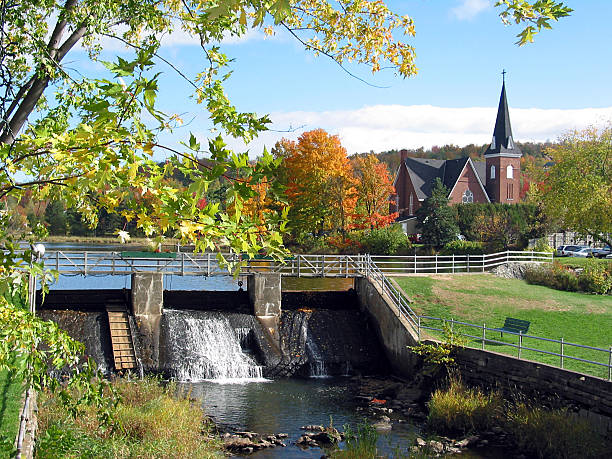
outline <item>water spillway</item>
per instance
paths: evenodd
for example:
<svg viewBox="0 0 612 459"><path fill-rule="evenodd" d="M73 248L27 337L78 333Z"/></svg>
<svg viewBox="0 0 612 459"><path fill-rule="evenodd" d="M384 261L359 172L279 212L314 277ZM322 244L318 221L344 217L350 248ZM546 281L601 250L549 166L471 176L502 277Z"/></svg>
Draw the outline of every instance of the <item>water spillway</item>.
<svg viewBox="0 0 612 459"><path fill-rule="evenodd" d="M191 381L214 380L220 382L243 382L263 379L262 368L257 361L257 351L249 337L256 325L253 317L249 315L211 311L166 310L162 324L162 337L165 356L163 358L165 372L180 381Z"/></svg>
<svg viewBox="0 0 612 459"><path fill-rule="evenodd" d="M131 318L135 352L139 362L143 362L145 371L157 372L167 377L183 381L215 380L245 382L263 378L302 377L322 377L386 372L385 359L367 319L360 311L354 291L287 291L282 293L283 308L276 320L276 328L270 332L269 324L252 314L247 293L241 289L232 291L163 291L163 308L153 321L153 333L143 335L140 322L143 315L132 314ZM130 290L90 290L85 294L71 296L73 292L55 291L48 295L41 307L43 313L69 331L72 336L86 344L88 354L93 356L104 369L113 370L112 348L109 344L109 320L100 312L110 300L130 297Z"/></svg>

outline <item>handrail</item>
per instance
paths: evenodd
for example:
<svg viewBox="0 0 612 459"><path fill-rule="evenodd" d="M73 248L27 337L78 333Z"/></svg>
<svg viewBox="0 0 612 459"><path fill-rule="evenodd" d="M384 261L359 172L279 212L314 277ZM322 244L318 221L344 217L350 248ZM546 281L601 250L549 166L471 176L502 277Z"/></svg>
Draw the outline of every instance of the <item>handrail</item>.
<svg viewBox="0 0 612 459"><path fill-rule="evenodd" d="M505 334L517 336L519 339L517 344L507 342L489 338L486 337L486 331L499 332L499 328L491 328L486 326L486 324L479 325L467 322L428 316L420 316L420 329L442 332L445 331L441 328L423 325L423 320L441 321L446 323L450 323L451 328L455 325L461 325L478 329L481 331L481 335L473 335L468 333L458 332L460 336L473 339L481 343L481 349L485 350L486 344L493 344L506 346L517 349L517 358L521 359L522 351L530 351L542 354L555 356L559 357L560 361L559 367L564 369L564 363L565 359L577 361L597 366L608 368L608 381L612 382L612 346L607 349L569 342L562 339L554 339L514 332L504 331ZM608 357L608 363L588 359L566 354L564 350L566 346L580 348L605 353ZM560 352L556 352L523 345L523 339L531 339L539 341L560 344Z"/></svg>
<svg viewBox="0 0 612 459"><path fill-rule="evenodd" d="M226 259L233 262L244 261L240 273L247 274L258 272L277 272L284 276L337 277L355 277L360 275L361 267L366 257L383 273L388 274L483 272L501 264L512 262L519 263L527 262L548 263L552 261L552 256L546 253L509 251L494 254L480 255L422 256L399 256L395 257L362 255L296 255L284 262L280 261L261 259L242 260L239 254L222 254ZM186 275L227 275L227 269L220 265L214 253L178 253L171 256L153 253L139 256L126 256L119 252L88 251L84 252L61 250L48 252L44 258L47 266L62 274L124 275L139 272L163 272L167 274Z"/></svg>

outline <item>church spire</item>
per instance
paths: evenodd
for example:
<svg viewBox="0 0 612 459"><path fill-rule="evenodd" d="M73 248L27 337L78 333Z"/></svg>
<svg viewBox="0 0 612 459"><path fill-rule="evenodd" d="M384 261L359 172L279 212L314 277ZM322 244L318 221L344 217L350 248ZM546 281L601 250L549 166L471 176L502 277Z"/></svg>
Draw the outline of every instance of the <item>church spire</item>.
<svg viewBox="0 0 612 459"><path fill-rule="evenodd" d="M505 69L502 73L503 77L502 89L498 109L493 135L492 142L485 154L486 155L507 153L513 155L520 155L522 154L519 148L514 145L507 101L505 86Z"/></svg>

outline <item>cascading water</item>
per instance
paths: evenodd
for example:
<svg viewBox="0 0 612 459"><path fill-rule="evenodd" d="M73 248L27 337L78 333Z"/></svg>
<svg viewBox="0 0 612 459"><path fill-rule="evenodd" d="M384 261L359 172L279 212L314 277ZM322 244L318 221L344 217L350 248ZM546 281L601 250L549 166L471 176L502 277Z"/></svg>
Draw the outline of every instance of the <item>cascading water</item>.
<svg viewBox="0 0 612 459"><path fill-rule="evenodd" d="M309 357L309 361L310 377L317 378L322 378L329 377L323 356L319 349L319 348L315 341L308 334L306 341L306 350Z"/></svg>
<svg viewBox="0 0 612 459"><path fill-rule="evenodd" d="M260 380L264 380L262 374L262 367L257 365L253 358L243 352L241 345L241 338L245 340L249 333L242 329L238 334L223 314L206 313L192 314L174 312L169 323L170 329L174 331L173 348L174 360L173 364L175 376L179 381L194 381L209 380L222 383L236 383Z"/></svg>

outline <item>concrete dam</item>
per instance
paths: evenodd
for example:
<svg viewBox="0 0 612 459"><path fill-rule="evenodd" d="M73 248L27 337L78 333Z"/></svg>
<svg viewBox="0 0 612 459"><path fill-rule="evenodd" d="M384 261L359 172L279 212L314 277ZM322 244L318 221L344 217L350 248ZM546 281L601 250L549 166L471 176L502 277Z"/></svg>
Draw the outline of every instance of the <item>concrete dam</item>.
<svg viewBox="0 0 612 459"><path fill-rule="evenodd" d="M222 291L186 291L164 290L160 273L133 274L131 289L97 290L51 290L37 307L41 317L55 321L72 336L85 344L86 350L105 372L126 370L150 372L181 381L216 380L222 381L251 380L296 376L311 377L386 373L389 369L387 359L366 313L360 309L359 299L354 289L339 291L281 291L279 275L250 275L246 290Z"/></svg>

